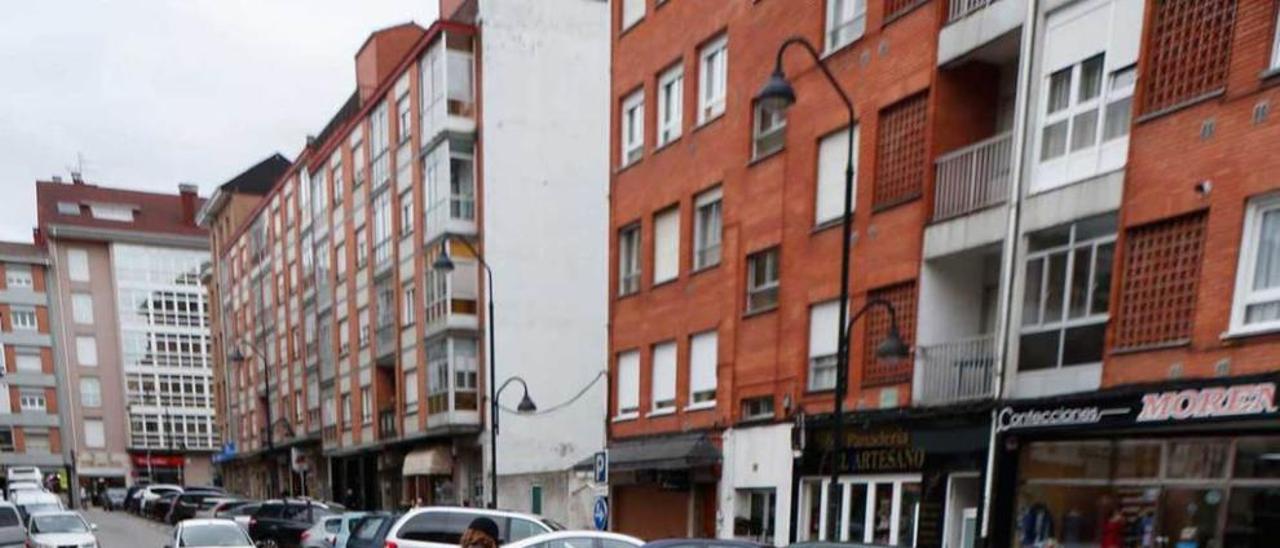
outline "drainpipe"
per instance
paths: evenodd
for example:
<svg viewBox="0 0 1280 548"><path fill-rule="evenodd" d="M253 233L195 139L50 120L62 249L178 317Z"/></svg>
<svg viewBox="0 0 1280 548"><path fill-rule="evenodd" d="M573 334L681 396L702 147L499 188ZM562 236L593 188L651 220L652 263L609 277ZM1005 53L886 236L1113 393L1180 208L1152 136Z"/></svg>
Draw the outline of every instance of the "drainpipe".
<svg viewBox="0 0 1280 548"><path fill-rule="evenodd" d="M1005 371L1012 339L1013 287L1017 280L1018 254L1020 247L1021 211L1023 190L1027 177L1024 162L1030 136L1028 119L1031 113L1030 99L1033 86L1032 71L1035 65L1034 59L1039 6L1039 0L1027 0L1020 41L1014 128L1011 155L1013 180L1010 186L1007 229L1002 250L1001 268L1004 278L1000 291L1000 309L996 334L997 348L996 370L994 374L993 403L1003 400ZM992 407L988 449L984 477L980 535L984 546L989 537L997 448L997 422L998 404Z"/></svg>

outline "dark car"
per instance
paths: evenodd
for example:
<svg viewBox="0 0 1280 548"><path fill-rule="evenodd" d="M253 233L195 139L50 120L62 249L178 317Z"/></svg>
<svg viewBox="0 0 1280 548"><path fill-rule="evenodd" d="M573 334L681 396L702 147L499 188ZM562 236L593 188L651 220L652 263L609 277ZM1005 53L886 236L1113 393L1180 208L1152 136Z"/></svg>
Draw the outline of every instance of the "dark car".
<svg viewBox="0 0 1280 548"><path fill-rule="evenodd" d="M253 515L249 522L248 532L257 545L262 548L298 548L301 543L301 535L323 517L342 511L325 503L304 499L288 499L286 500L273 500L264 502Z"/></svg>
<svg viewBox="0 0 1280 548"><path fill-rule="evenodd" d="M97 504L108 511L114 511L123 508L128 490L122 487L110 487L101 491L98 496Z"/></svg>
<svg viewBox="0 0 1280 548"><path fill-rule="evenodd" d="M176 497L164 517L165 523L174 524L185 519L193 518L202 510L210 510L213 506L226 500L225 493L218 491L209 491L193 488L185 491Z"/></svg>
<svg viewBox="0 0 1280 548"><path fill-rule="evenodd" d="M648 542L640 548L765 548L771 545L754 542L738 540L706 539L665 539Z"/></svg>
<svg viewBox="0 0 1280 548"><path fill-rule="evenodd" d="M356 520L351 526L352 531L346 543L346 548L382 548L390 530L403 514L386 512L374 512Z"/></svg>
<svg viewBox="0 0 1280 548"><path fill-rule="evenodd" d="M162 495L155 500L147 504L146 509L148 517L157 520L163 520L167 515L174 502L182 493L180 492L170 492Z"/></svg>
<svg viewBox="0 0 1280 548"><path fill-rule="evenodd" d="M146 487L147 483L140 483L129 487L128 488L125 494L125 501L123 507L123 509L129 512L137 513L139 509L139 504L141 500L141 496L142 490Z"/></svg>

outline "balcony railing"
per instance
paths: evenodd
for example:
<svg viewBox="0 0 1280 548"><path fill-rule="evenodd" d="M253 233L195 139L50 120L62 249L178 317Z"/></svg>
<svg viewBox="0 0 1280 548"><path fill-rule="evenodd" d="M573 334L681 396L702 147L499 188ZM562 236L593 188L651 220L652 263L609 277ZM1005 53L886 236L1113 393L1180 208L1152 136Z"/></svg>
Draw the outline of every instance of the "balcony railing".
<svg viewBox="0 0 1280 548"><path fill-rule="evenodd" d="M963 18L993 3L998 0L950 0L947 23L953 22Z"/></svg>
<svg viewBox="0 0 1280 548"><path fill-rule="evenodd" d="M991 397L993 390L993 378L996 356L994 335L984 335L919 348L921 381L918 387L921 395L920 402L927 405L943 405Z"/></svg>
<svg viewBox="0 0 1280 548"><path fill-rule="evenodd" d="M938 221L967 214L984 208L1002 203L1007 199L1011 177L1011 161L1012 139L1010 133L1005 133L942 155L936 161L936 176L933 220Z"/></svg>
<svg viewBox="0 0 1280 548"><path fill-rule="evenodd" d="M394 410L386 410L379 413L379 417L378 430L380 439L387 439L396 437L396 415Z"/></svg>

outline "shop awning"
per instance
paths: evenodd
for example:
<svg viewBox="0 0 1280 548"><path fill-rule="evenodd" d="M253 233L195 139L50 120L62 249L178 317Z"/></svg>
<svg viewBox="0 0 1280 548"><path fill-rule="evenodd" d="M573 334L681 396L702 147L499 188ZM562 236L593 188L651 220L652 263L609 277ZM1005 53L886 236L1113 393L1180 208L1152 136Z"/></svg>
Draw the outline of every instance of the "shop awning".
<svg viewBox="0 0 1280 548"><path fill-rule="evenodd" d="M412 451L405 456L402 469L403 476L446 475L452 474L452 459L447 447L431 447Z"/></svg>
<svg viewBox="0 0 1280 548"><path fill-rule="evenodd" d="M721 452L705 433L671 435L634 440L616 441L609 445L609 466L612 471L644 470L681 470L713 465L721 462Z"/></svg>

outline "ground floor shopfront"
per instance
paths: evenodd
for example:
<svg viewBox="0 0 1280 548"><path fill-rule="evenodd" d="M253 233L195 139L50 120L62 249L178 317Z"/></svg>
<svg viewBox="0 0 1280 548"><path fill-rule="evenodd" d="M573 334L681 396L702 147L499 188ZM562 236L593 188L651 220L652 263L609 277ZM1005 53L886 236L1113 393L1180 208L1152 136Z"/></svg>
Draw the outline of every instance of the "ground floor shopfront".
<svg viewBox="0 0 1280 548"><path fill-rule="evenodd" d="M214 477L212 454L208 452L183 452L134 450L129 452L130 468L127 472L128 476L126 483L167 483L181 485L212 485Z"/></svg>
<svg viewBox="0 0 1280 548"><path fill-rule="evenodd" d="M1280 546L1280 412L1275 398L1279 375L1195 380L1112 389L1085 395L1014 403L997 411L998 448L997 479L992 518L991 546L1038 547L1244 548Z"/></svg>
<svg viewBox="0 0 1280 548"><path fill-rule="evenodd" d="M673 538L712 538L717 532L717 487L721 457L717 436L709 432L695 432L611 441L609 445L609 478L610 530L648 539Z"/></svg>
<svg viewBox="0 0 1280 548"><path fill-rule="evenodd" d="M334 499L352 509L365 510L395 510L421 505L462 506L484 506L484 481L481 452L473 436L424 438L417 440L404 440L391 444L379 444L351 451L329 453L329 480L333 489Z"/></svg>

